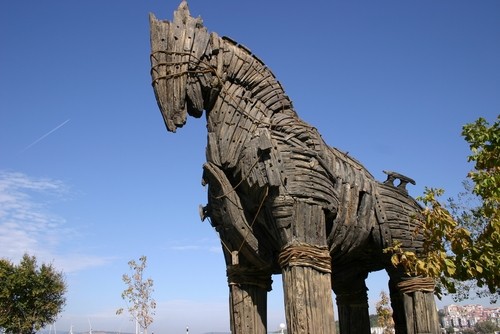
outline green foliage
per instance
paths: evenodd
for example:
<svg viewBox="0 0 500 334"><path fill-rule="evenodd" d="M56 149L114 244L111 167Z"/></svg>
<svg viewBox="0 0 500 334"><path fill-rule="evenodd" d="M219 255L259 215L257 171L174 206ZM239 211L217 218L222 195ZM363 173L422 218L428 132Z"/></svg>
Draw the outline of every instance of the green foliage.
<svg viewBox="0 0 500 334"><path fill-rule="evenodd" d="M459 333L464 334L475 334L475 330L472 328L461 328L459 332Z"/></svg>
<svg viewBox="0 0 500 334"><path fill-rule="evenodd" d="M42 264L41 266L37 266L36 257L25 254L18 266L5 259L0 259L0 328L3 328L7 334L13 333L18 334L32 334L56 320L58 315L62 310L65 303L65 299L66 285L61 272L57 272L51 265Z"/></svg>
<svg viewBox="0 0 500 334"><path fill-rule="evenodd" d="M455 199L451 198L445 205L438 199L445 191L438 189L427 189L420 199L426 207L423 213L424 255L418 258L414 253L402 251L398 244L391 248L393 264L404 266L409 274L438 278L437 292L439 297L443 292L458 294L459 299L467 298L471 289L476 289L480 295L487 291L492 301L497 301L500 289L500 212L500 115L495 122L491 127L483 118L463 127L462 135L469 144L471 153L467 160L474 163L474 168L467 176L469 181L464 182L464 191ZM472 281L475 286L470 286Z"/></svg>
<svg viewBox="0 0 500 334"><path fill-rule="evenodd" d="M446 333L449 334L454 334L455 332L454 328L451 326L450 326L446 329Z"/></svg>
<svg viewBox="0 0 500 334"><path fill-rule="evenodd" d="M490 321L482 321L475 324L474 328L475 332L481 334L493 334L498 331L500 331L500 328L494 323Z"/></svg>
<svg viewBox="0 0 500 334"><path fill-rule="evenodd" d="M370 323L370 327L378 327L378 316L375 314L370 314L369 317Z"/></svg>
<svg viewBox="0 0 500 334"><path fill-rule="evenodd" d="M139 325L144 331L145 334L147 334L147 328L152 324L153 320L154 311L156 307L156 301L152 298L153 286L153 280L150 278L144 279L143 274L146 267L147 260L146 256L141 256L138 264L134 259L128 262L129 267L133 271L132 275L123 274L122 279L127 287L122 293L122 298L128 303L128 311L133 320L137 321ZM123 307L117 310L116 314L121 314L123 311Z"/></svg>

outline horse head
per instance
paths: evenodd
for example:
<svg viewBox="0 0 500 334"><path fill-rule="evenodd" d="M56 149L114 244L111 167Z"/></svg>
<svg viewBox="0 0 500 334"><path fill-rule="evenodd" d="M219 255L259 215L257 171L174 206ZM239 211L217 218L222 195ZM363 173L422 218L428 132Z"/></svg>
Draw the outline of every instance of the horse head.
<svg viewBox="0 0 500 334"><path fill-rule="evenodd" d="M199 77L211 71L210 67L205 65L202 59L209 44L210 36L201 19L191 17L188 6L186 1L182 1L178 8L174 13L174 18L171 22L158 20L154 15L150 13L151 39L151 69L152 83L158 105L161 112L168 131L175 132L177 128L184 126L188 114L195 117L201 117L204 108L203 95L203 90L200 83Z"/></svg>

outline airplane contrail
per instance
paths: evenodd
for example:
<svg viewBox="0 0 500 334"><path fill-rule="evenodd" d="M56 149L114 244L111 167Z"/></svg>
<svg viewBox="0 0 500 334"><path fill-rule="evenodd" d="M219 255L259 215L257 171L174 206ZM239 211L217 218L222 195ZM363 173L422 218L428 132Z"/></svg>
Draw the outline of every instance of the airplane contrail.
<svg viewBox="0 0 500 334"><path fill-rule="evenodd" d="M51 134L63 126L71 120L69 119L67 119L67 120L57 126L39 138L33 142L29 145L25 147L22 151L23 152L27 150Z"/></svg>

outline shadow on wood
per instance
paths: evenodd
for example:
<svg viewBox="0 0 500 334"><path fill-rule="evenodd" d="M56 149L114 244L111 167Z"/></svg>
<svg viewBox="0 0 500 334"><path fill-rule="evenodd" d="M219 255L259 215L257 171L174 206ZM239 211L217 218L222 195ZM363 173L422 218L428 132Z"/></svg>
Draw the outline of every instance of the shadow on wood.
<svg viewBox="0 0 500 334"><path fill-rule="evenodd" d="M422 278L411 278L417 284L402 284L404 276L400 270L391 266L390 256L382 251L398 242L406 250L421 253L423 238L415 232L420 225L421 206L407 194L406 185L415 181L394 172L387 172L388 180L379 182L357 161L343 152L326 144L316 129L299 118L291 101L268 67L247 48L226 37L220 37L214 32L209 33L200 18L191 18L186 1L182 2L170 22L158 20L151 13L151 69L152 83L157 101L168 131L174 132L185 124L188 116L201 117L204 113L207 123L207 142L204 181L208 186L208 203L201 211L203 219L208 218L220 237L226 263L230 297L231 329L234 334L260 334L266 332L266 294L271 288L271 275L282 273L288 333L335 333L332 290L336 293L342 333L370 333L365 281L368 272L387 269L391 280L391 294L397 333L438 333L437 317L433 293L433 282Z"/></svg>

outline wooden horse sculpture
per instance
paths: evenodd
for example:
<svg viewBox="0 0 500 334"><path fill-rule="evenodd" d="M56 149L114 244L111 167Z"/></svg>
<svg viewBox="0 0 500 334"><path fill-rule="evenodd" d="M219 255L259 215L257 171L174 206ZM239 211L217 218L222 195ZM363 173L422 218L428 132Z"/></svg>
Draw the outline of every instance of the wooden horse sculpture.
<svg viewBox="0 0 500 334"><path fill-rule="evenodd" d="M209 218L220 237L225 257L230 294L231 333L266 334L267 293L271 288L271 274L282 274L288 333L335 333L332 288L336 295L341 333L370 333L365 279L370 271L386 269L390 277L389 285L397 333L438 333L439 329L433 294L433 281L426 278L407 277L400 269L392 266L389 255L382 251L398 242L403 249L421 252L423 237L414 233L418 227L421 208L407 193L405 185L414 181L394 172L387 172L389 178L383 183L377 182L359 162L325 143L317 131L298 117L289 98L270 70L245 47L229 39L207 31L200 18L192 18L184 0L175 13L173 21L159 21L151 13L151 67L152 83L159 107L168 130L174 132L185 124L187 116L201 117L205 110L208 134L203 180L208 184L208 205L202 209L202 218Z"/></svg>

